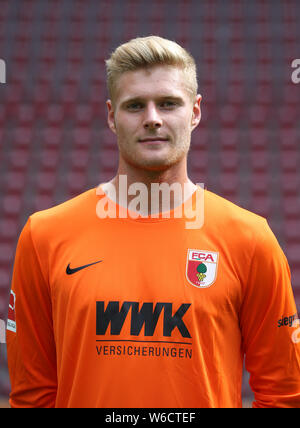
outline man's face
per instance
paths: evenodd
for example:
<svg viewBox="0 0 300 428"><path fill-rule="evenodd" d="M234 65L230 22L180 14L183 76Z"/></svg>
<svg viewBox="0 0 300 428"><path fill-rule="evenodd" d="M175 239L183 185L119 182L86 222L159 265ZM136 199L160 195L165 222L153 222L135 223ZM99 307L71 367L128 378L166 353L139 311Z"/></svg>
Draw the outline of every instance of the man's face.
<svg viewBox="0 0 300 428"><path fill-rule="evenodd" d="M199 94L193 103L190 95L186 88L184 74L179 68L167 66L157 66L148 69L126 72L119 78L117 88L114 109L110 100L107 101L108 113L108 123L111 130L117 135L120 157L120 161L137 168L152 171L162 171L181 161L185 161L190 146L191 132L198 124L201 118L200 105L201 98Z"/></svg>

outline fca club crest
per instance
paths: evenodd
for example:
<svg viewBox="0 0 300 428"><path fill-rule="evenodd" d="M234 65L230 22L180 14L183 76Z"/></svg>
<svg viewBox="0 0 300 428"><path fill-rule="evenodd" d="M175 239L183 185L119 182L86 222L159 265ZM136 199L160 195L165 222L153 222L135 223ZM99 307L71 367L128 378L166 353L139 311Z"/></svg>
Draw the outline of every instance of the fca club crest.
<svg viewBox="0 0 300 428"><path fill-rule="evenodd" d="M215 282L217 275L217 271L219 254L216 252L212 252L193 249L189 249L187 256L186 275L189 282L194 286L200 288L204 288L209 287Z"/></svg>

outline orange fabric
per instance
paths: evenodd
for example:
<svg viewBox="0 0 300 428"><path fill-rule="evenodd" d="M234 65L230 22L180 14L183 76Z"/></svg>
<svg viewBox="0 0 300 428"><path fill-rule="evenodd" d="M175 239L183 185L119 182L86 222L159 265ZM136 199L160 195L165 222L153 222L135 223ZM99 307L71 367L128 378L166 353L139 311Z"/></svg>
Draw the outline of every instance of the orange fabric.
<svg viewBox="0 0 300 428"><path fill-rule="evenodd" d="M250 383L255 395L254 407L300 407L300 344L291 340L293 328L286 321L297 317L287 260L265 219L241 208L206 190L204 226L197 230L185 229L185 219L174 218L146 219L98 219L95 208L100 198L94 188L64 204L32 215L23 229L17 248L12 285L15 298L12 305L15 314L16 332L7 330L8 361L12 388L9 403L14 407L241 407L241 384L244 353L246 366L250 374Z"/></svg>

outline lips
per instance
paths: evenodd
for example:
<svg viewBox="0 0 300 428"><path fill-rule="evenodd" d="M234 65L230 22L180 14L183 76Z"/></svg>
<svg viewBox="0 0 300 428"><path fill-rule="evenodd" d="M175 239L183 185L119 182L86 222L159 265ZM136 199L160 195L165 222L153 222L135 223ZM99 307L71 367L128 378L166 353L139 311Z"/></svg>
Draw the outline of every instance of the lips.
<svg viewBox="0 0 300 428"><path fill-rule="evenodd" d="M168 140L167 138L159 137L147 137L145 138L139 139L139 142L144 143L151 142L149 143L154 142L164 142Z"/></svg>

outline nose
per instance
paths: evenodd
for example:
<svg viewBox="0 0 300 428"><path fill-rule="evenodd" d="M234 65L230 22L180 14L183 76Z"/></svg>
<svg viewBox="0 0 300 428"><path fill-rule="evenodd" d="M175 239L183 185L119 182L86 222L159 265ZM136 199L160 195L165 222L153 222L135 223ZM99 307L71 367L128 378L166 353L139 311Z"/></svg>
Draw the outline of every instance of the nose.
<svg viewBox="0 0 300 428"><path fill-rule="evenodd" d="M155 105L151 104L150 106L149 104L145 110L145 115L143 125L145 129L157 129L161 127L162 125L162 120L157 110Z"/></svg>

